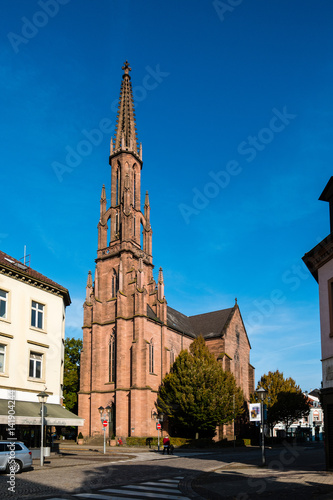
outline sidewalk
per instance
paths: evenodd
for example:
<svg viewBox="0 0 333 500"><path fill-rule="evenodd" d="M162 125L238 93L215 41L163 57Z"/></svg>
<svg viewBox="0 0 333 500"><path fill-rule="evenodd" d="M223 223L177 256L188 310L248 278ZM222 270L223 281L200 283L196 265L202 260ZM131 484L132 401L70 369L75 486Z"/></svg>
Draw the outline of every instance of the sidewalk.
<svg viewBox="0 0 333 500"><path fill-rule="evenodd" d="M267 465L263 467L254 463L231 463L208 473L201 474L193 480L191 486L192 490L202 498L212 500L256 500L260 499L279 500L333 500L333 473L324 471L323 450L311 448L297 447L292 449L293 454L285 455L283 448L280 454L267 460Z"/></svg>

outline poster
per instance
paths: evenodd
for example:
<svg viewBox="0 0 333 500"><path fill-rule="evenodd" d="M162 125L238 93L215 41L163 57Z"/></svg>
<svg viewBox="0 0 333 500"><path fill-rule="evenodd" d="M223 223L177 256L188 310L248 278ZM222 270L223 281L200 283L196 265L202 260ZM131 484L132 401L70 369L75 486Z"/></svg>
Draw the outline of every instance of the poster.
<svg viewBox="0 0 333 500"><path fill-rule="evenodd" d="M252 403L254 404L250 404L250 421L255 422L261 422L261 404L259 403Z"/></svg>

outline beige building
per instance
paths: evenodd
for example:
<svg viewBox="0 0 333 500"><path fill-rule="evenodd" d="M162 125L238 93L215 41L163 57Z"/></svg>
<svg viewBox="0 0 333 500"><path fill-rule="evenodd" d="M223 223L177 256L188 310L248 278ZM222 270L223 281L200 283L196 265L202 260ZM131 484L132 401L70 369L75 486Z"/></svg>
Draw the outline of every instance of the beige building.
<svg viewBox="0 0 333 500"><path fill-rule="evenodd" d="M8 426L8 401L16 400L10 413L14 416L15 436L30 446L39 446L40 406L36 395L45 390L48 395L46 426L82 425L83 421L62 407L62 393L64 361L65 311L70 302L68 290L19 261L0 251L0 435L5 439Z"/></svg>
<svg viewBox="0 0 333 500"><path fill-rule="evenodd" d="M103 433L98 407L109 407L109 435L123 436L157 436L156 423L152 418L159 385L182 349L188 349L193 340L200 335L204 336L210 349L225 369L233 373L247 400L254 389L254 369L249 363L250 345L237 302L232 307L214 312L189 317L168 306L165 295L163 273L160 267L157 284L153 276L152 231L150 220L150 203L147 191L142 204L141 192L142 146L138 146L129 64L125 62L121 87L118 118L115 137L111 139L109 161L111 168L111 204L107 206L107 197L104 185L101 193L97 256L94 278L89 271L84 306L83 347L81 358L79 405L79 415L86 420L84 426L80 429L85 437Z"/></svg>

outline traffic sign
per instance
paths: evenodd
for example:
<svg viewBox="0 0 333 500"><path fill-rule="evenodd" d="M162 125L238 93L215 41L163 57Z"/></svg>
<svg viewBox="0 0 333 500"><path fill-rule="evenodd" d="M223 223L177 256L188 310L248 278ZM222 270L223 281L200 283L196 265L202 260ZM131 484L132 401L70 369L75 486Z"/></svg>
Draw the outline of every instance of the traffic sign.
<svg viewBox="0 0 333 500"><path fill-rule="evenodd" d="M107 420L104 420L103 422L103 426L106 427L107 427L108 423Z"/></svg>
<svg viewBox="0 0 333 500"><path fill-rule="evenodd" d="M161 429L161 424L160 423L156 423L156 429L159 430Z"/></svg>

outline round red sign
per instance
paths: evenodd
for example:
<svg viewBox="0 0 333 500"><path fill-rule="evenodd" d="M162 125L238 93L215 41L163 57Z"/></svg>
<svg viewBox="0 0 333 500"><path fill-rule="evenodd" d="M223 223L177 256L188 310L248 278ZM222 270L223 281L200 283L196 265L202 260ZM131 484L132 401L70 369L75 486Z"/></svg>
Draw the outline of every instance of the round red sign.
<svg viewBox="0 0 333 500"><path fill-rule="evenodd" d="M103 422L103 426L106 427L107 427L108 423L107 420L104 420Z"/></svg>
<svg viewBox="0 0 333 500"><path fill-rule="evenodd" d="M159 423L158 422L156 426L158 430L161 429L161 424Z"/></svg>

